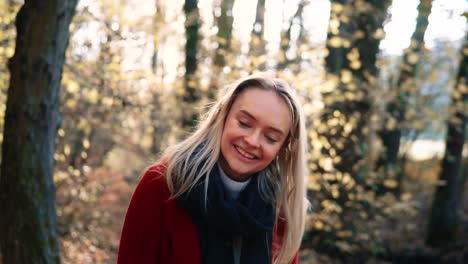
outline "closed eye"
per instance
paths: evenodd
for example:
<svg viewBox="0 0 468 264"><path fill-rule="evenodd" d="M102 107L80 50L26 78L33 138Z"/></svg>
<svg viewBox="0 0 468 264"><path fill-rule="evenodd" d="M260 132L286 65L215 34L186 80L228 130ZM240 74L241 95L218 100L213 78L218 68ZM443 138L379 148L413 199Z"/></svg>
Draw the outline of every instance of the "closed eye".
<svg viewBox="0 0 468 264"><path fill-rule="evenodd" d="M269 136L265 136L268 142L271 143L275 143L279 141L274 138Z"/></svg>
<svg viewBox="0 0 468 264"><path fill-rule="evenodd" d="M240 120L239 121L239 125L242 127L249 128L250 126L247 122Z"/></svg>

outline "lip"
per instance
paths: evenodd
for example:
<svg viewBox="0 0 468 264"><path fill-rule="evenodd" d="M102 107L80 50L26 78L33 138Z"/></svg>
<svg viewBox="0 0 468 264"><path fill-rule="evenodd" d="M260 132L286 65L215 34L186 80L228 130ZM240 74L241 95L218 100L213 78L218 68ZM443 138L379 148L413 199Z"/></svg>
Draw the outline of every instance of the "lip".
<svg viewBox="0 0 468 264"><path fill-rule="evenodd" d="M259 159L258 158L257 156L251 153L236 145L233 145L234 148L239 158L240 159L247 162L254 162ZM246 157L239 152L239 149L245 152L254 157L253 159L249 158Z"/></svg>

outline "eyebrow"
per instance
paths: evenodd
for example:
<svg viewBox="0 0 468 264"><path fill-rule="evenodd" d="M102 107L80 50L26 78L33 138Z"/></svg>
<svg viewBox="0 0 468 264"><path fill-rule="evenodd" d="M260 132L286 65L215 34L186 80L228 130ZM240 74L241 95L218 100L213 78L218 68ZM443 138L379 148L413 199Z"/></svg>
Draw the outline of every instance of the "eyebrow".
<svg viewBox="0 0 468 264"><path fill-rule="evenodd" d="M253 115L249 112L246 110L240 110L240 112L246 115L252 119L256 121L257 121L257 120L254 115ZM281 129L271 126L268 127L268 128L275 131L276 132L280 133L281 135L285 135L285 134Z"/></svg>

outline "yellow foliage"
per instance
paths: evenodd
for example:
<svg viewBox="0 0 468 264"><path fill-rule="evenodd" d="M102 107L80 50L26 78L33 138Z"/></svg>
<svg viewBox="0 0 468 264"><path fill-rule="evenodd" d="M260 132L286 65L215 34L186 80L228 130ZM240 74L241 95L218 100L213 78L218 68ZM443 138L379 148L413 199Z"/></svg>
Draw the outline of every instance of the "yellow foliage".
<svg viewBox="0 0 468 264"><path fill-rule="evenodd" d="M333 166L333 162L331 158L325 157L327 158L323 158L319 160L319 163L324 170L327 171L332 171L334 167Z"/></svg>
<svg viewBox="0 0 468 264"><path fill-rule="evenodd" d="M332 189L332 195L334 199L337 199L338 198L340 193L339 194L339 190L337 188L333 188L335 189Z"/></svg>
<svg viewBox="0 0 468 264"><path fill-rule="evenodd" d="M348 39L343 39L343 47L348 48L351 46L352 42Z"/></svg>
<svg viewBox="0 0 468 264"><path fill-rule="evenodd" d="M396 180L392 179L386 179L384 182L384 186L388 187L389 188L396 188L398 186L398 182Z"/></svg>
<svg viewBox="0 0 468 264"><path fill-rule="evenodd" d="M67 144L64 146L64 154L67 156L70 154L71 150L70 146Z"/></svg>
<svg viewBox="0 0 468 264"><path fill-rule="evenodd" d="M354 38L357 39L361 39L365 37L365 32L361 30L357 30L354 34Z"/></svg>
<svg viewBox="0 0 468 264"><path fill-rule="evenodd" d="M108 107L112 106L114 103L114 99L111 97L106 97L102 98L102 101L103 105L107 106Z"/></svg>
<svg viewBox="0 0 468 264"><path fill-rule="evenodd" d="M346 56L349 61L358 60L360 56L359 52L357 48L353 48Z"/></svg>
<svg viewBox="0 0 468 264"><path fill-rule="evenodd" d="M308 189L315 191L320 191L321 188L319 184L314 180L309 180L307 185Z"/></svg>
<svg viewBox="0 0 468 264"><path fill-rule="evenodd" d="M345 98L349 100L355 100L356 98L356 94L352 92L346 92L345 94Z"/></svg>
<svg viewBox="0 0 468 264"><path fill-rule="evenodd" d="M417 63L419 59L419 55L418 54L414 52L410 52L407 57L407 62L411 64L415 64Z"/></svg>
<svg viewBox="0 0 468 264"><path fill-rule="evenodd" d="M68 80L66 87L68 92L73 94L77 92L78 92L79 88L79 84L76 82L72 80Z"/></svg>
<svg viewBox="0 0 468 264"><path fill-rule="evenodd" d="M351 82L353 76L351 71L345 69L341 71L341 81L346 84Z"/></svg>
<svg viewBox="0 0 468 264"><path fill-rule="evenodd" d="M321 87L321 89L320 89L322 93L327 93L331 92L336 88L337 82L334 80L327 80Z"/></svg>
<svg viewBox="0 0 468 264"><path fill-rule="evenodd" d="M348 124L347 122L344 126L344 133L347 134L351 133L351 132L353 128L352 124L348 122Z"/></svg>
<svg viewBox="0 0 468 264"><path fill-rule="evenodd" d="M86 97L90 103L96 104L98 102L99 98L99 93L97 89L94 88L92 89L86 93Z"/></svg>
<svg viewBox="0 0 468 264"><path fill-rule="evenodd" d="M355 70L359 69L359 67L360 69L362 65L360 60L355 60L351 62L350 67Z"/></svg>
<svg viewBox="0 0 468 264"><path fill-rule="evenodd" d="M331 20L330 18L329 25L329 29L331 33L336 35L337 33L338 35L339 31L340 21L338 19L334 18L332 18Z"/></svg>
<svg viewBox="0 0 468 264"><path fill-rule="evenodd" d="M457 88L457 92L458 91L461 93L468 93L468 86L464 84L460 83Z"/></svg>
<svg viewBox="0 0 468 264"><path fill-rule="evenodd" d="M69 100L68 99L65 103L65 106L68 108L73 109L75 108L77 104L76 100L72 99Z"/></svg>
<svg viewBox="0 0 468 264"><path fill-rule="evenodd" d="M335 126L339 124L339 120L336 118L332 118L328 120L327 123L328 126L331 127Z"/></svg>
<svg viewBox="0 0 468 264"><path fill-rule="evenodd" d="M61 127L58 131L58 135L61 137L65 136L65 132Z"/></svg>
<svg viewBox="0 0 468 264"><path fill-rule="evenodd" d="M343 41L342 38L341 38L337 36L333 36L335 37L331 37L328 41L328 43L331 47L335 48L339 48L343 45Z"/></svg>
<svg viewBox="0 0 468 264"><path fill-rule="evenodd" d="M314 227L319 230L323 229L324 225L323 222L319 221L317 221L314 223Z"/></svg>
<svg viewBox="0 0 468 264"><path fill-rule="evenodd" d="M396 123L396 119L392 117L390 118L389 119L386 124L386 128L387 130L391 130L395 129L397 124Z"/></svg>
<svg viewBox="0 0 468 264"><path fill-rule="evenodd" d="M337 236L341 238L347 238L352 236L352 233L350 231L346 230L342 231L337 232Z"/></svg>
<svg viewBox="0 0 468 264"><path fill-rule="evenodd" d="M374 33L374 38L378 40L380 40L384 38L385 37L385 33L383 29L382 28L378 28Z"/></svg>
<svg viewBox="0 0 468 264"><path fill-rule="evenodd" d="M331 6L332 12L335 13L340 13L342 12L344 8L342 4L334 2L333 2Z"/></svg>
<svg viewBox="0 0 468 264"><path fill-rule="evenodd" d="M401 200L404 201L409 201L410 198L411 200L412 195L409 193L405 193L401 195Z"/></svg>
<svg viewBox="0 0 468 264"><path fill-rule="evenodd" d="M7 46L6 51L5 53L7 58L11 58L14 54L14 48L12 47L8 47Z"/></svg>
<svg viewBox="0 0 468 264"><path fill-rule="evenodd" d="M87 149L90 147L90 141L88 139L84 139L83 142L83 146L86 150Z"/></svg>

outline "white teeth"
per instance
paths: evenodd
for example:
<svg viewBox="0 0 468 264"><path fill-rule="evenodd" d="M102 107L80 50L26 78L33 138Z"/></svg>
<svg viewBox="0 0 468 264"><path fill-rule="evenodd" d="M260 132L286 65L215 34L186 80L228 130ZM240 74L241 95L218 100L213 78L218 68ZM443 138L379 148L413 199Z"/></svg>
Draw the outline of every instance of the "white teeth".
<svg viewBox="0 0 468 264"><path fill-rule="evenodd" d="M249 154L244 151L238 147L236 147L236 148L241 155L249 159L253 159L256 157L254 156Z"/></svg>

